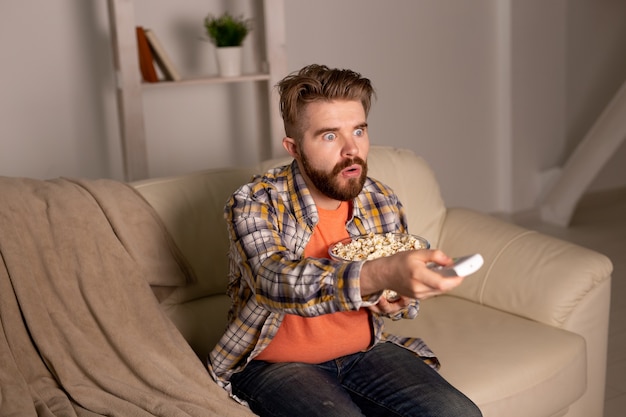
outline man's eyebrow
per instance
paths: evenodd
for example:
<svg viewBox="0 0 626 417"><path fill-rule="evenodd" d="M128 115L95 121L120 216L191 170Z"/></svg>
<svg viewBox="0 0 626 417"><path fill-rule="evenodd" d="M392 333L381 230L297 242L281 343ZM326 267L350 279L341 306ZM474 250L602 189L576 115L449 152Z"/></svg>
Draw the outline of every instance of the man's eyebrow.
<svg viewBox="0 0 626 417"><path fill-rule="evenodd" d="M319 129L318 128L315 132L314 130L314 137L316 137L324 133L329 132L335 132L339 130L339 128L324 127Z"/></svg>

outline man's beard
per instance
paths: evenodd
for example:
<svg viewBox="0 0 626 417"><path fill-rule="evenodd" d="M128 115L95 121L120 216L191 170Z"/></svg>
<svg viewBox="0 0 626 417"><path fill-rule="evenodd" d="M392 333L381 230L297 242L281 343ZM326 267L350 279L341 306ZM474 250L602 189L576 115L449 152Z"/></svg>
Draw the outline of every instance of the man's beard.
<svg viewBox="0 0 626 417"><path fill-rule="evenodd" d="M367 162L358 157L345 160L337 164L330 173L313 168L304 154L300 155L304 173L318 190L326 196L339 201L349 201L355 198L361 191L364 185L367 175ZM353 178L349 179L347 185L343 186L339 184L338 177L342 170L356 163L362 167L360 178Z"/></svg>

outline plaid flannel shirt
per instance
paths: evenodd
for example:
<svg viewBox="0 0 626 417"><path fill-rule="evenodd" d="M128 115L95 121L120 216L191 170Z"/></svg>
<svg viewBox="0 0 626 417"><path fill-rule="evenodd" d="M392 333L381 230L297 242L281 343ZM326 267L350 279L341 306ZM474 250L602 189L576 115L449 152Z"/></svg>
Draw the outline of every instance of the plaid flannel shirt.
<svg viewBox="0 0 626 417"><path fill-rule="evenodd" d="M286 313L310 317L341 311L348 311L370 306L378 301L382 292L363 298L360 293L360 273L363 262L339 262L324 258L303 258L303 252L318 221L316 206L295 163L289 165L271 170L262 176L258 176L235 192L225 206L225 216L231 241L229 254L230 268L228 294L234 300L229 313L227 330L209 356L209 371L218 384L230 392L229 377L240 370L270 343L277 331ZM361 193L354 199L352 216L345 226L351 237L369 233L406 232L407 226L403 206L391 189L376 180L368 178ZM394 336L383 332L383 318L377 314L371 314L374 344L387 340L410 349L437 369L439 365L433 353L421 339ZM391 319L416 318L420 303L416 300Z"/></svg>

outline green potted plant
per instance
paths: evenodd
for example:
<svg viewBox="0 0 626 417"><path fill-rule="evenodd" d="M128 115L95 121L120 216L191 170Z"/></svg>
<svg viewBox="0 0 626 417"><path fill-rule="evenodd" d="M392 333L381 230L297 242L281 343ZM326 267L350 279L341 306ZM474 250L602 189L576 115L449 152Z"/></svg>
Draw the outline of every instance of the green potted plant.
<svg viewBox="0 0 626 417"><path fill-rule="evenodd" d="M207 35L214 43L218 47L232 47L241 46L246 37L252 29L251 23L251 19L246 19L242 16L236 17L227 12L218 17L214 15L210 14L205 18L204 23Z"/></svg>
<svg viewBox="0 0 626 417"><path fill-rule="evenodd" d="M207 35L216 47L217 58L220 75L225 76L237 76L241 74L241 50L243 42L252 29L251 23L251 19L246 19L242 16L234 16L227 12L219 16L208 14L204 20L204 25Z"/></svg>

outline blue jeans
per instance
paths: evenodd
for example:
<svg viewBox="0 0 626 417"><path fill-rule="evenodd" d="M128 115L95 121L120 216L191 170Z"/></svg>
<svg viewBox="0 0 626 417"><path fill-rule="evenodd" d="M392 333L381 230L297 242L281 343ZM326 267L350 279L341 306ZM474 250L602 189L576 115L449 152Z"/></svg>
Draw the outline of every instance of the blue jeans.
<svg viewBox="0 0 626 417"><path fill-rule="evenodd" d="M433 369L410 351L391 343L380 343L367 352L361 352L319 364L291 363L270 363L262 361L253 361L241 372L232 376L231 381L234 394L248 402L252 411L260 416L287 417L352 417L361 416L480 417L481 413L475 404L451 385Z"/></svg>

